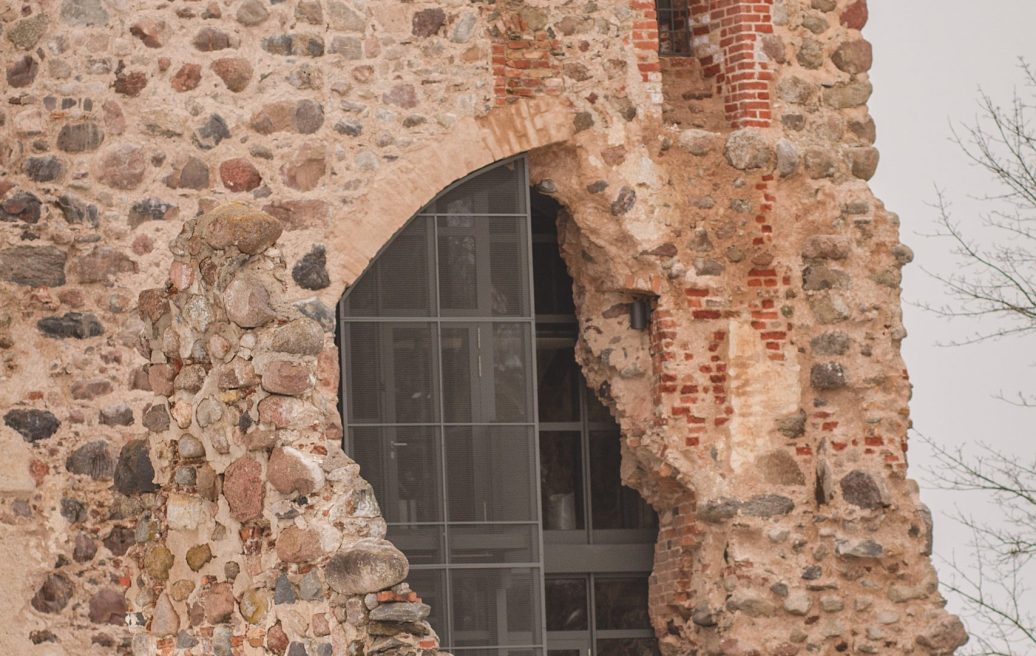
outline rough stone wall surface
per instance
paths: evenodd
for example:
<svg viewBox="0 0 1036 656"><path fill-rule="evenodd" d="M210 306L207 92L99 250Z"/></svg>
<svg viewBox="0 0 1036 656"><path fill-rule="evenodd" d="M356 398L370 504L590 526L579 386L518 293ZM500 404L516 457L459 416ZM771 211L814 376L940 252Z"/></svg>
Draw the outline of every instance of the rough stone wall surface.
<svg viewBox="0 0 1036 656"><path fill-rule="evenodd" d="M269 0L46 0L1 3L0 161L0 502L1 644L11 654L418 654L438 647L398 552L384 541L384 522L356 466L342 453L333 309L340 295L411 215L449 183L493 161L527 151L534 182L565 205L561 246L576 283L583 370L623 426L624 478L658 509L662 521L651 590L651 619L664 654L951 654L966 637L958 620L944 612L930 556L931 520L906 472L909 383L900 357L899 271L912 255L898 240L898 220L867 189L878 159L868 112L870 47L860 34L868 16L865 0L692 0L694 57L658 59L653 3L640 0L517 1ZM654 307L648 332L628 328L628 304L646 297Z"/></svg>

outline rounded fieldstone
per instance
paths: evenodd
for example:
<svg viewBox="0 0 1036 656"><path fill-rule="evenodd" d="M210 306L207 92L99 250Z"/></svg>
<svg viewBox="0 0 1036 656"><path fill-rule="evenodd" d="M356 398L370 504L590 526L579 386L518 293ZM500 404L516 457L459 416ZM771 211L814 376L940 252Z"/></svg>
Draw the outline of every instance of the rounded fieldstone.
<svg viewBox="0 0 1036 656"><path fill-rule="evenodd" d="M219 171L222 183L229 190L233 192L245 192L255 190L262 182L262 176L256 167L245 158L234 158L223 162L219 165Z"/></svg>
<svg viewBox="0 0 1036 656"><path fill-rule="evenodd" d="M23 166L23 170L27 177L37 182L49 182L57 179L64 173L64 167L60 159L51 155L40 157L32 157L28 158Z"/></svg>
<svg viewBox="0 0 1036 656"><path fill-rule="evenodd" d="M58 149L65 152L72 153L91 151L99 147L104 139L104 131L99 125L91 121L81 123L63 125L58 135L56 143Z"/></svg>
<svg viewBox="0 0 1036 656"><path fill-rule="evenodd" d="M445 21L445 13L442 8L435 7L421 10L415 13L412 20L412 35L419 37L428 37L437 33Z"/></svg>
<svg viewBox="0 0 1036 656"><path fill-rule="evenodd" d="M236 607L232 586L229 582L215 583L202 593L201 602L204 608L205 619L211 624L219 624L229 622Z"/></svg>
<svg viewBox="0 0 1036 656"><path fill-rule="evenodd" d="M151 578L157 581L166 581L169 575L169 571L173 565L174 561L173 553L163 544L159 544L148 550L144 557L143 565L145 570Z"/></svg>
<svg viewBox="0 0 1036 656"><path fill-rule="evenodd" d="M212 552L209 544L205 543L191 547L186 554L186 561L191 570L197 572L201 570L212 558Z"/></svg>
<svg viewBox="0 0 1036 656"><path fill-rule="evenodd" d="M199 85L201 78L201 65L192 63L184 63L170 79L170 84L173 89L178 92L186 92L194 89Z"/></svg>
<svg viewBox="0 0 1036 656"><path fill-rule="evenodd" d="M226 121L219 114L212 114L194 133L192 139L193 143L199 148L203 150L208 150L213 148L223 141L231 136Z"/></svg>
<svg viewBox="0 0 1036 656"><path fill-rule="evenodd" d="M117 405L109 406L102 409L99 414L99 423L103 425L114 426L129 426L134 422L133 410L123 403Z"/></svg>
<svg viewBox="0 0 1036 656"><path fill-rule="evenodd" d="M109 532L107 536L103 539L103 543L114 556L123 556L136 542L135 532L126 526L116 525Z"/></svg>
<svg viewBox="0 0 1036 656"><path fill-rule="evenodd" d="M185 459L203 458L206 452L204 446L200 440L194 436L189 434L185 434L179 439L177 444L179 456Z"/></svg>
<svg viewBox="0 0 1036 656"><path fill-rule="evenodd" d="M382 97L383 102L407 109L411 109L417 106L418 102L415 86L409 84L400 84L393 87L387 92Z"/></svg>
<svg viewBox="0 0 1036 656"><path fill-rule="evenodd" d="M45 32L48 26L48 19L45 13L38 13L35 15L15 22L6 32L6 38L16 47L23 50L29 50L34 47Z"/></svg>
<svg viewBox="0 0 1036 656"><path fill-rule="evenodd" d="M277 352L306 356L316 356L323 350L324 331L319 322L307 317L297 319L275 329L272 335L270 343L270 349Z"/></svg>
<svg viewBox="0 0 1036 656"><path fill-rule="evenodd" d="M93 559L97 551L97 543L85 532L79 532L75 538L73 554L73 560L80 563L87 562Z"/></svg>
<svg viewBox="0 0 1036 656"><path fill-rule="evenodd" d="M19 433L26 442L33 443L50 437L60 428L60 422L53 413L43 410L16 408L7 412L4 416L4 423Z"/></svg>
<svg viewBox="0 0 1036 656"><path fill-rule="evenodd" d="M823 45L818 40L810 38L805 38L796 56L798 63L805 68L810 69L817 69L821 67L825 60L825 55Z"/></svg>
<svg viewBox="0 0 1036 656"><path fill-rule="evenodd" d="M297 131L302 134L311 134L316 132L324 123L324 111L322 105L315 101L307 99L302 99L296 104L294 110L294 126Z"/></svg>
<svg viewBox="0 0 1036 656"><path fill-rule="evenodd" d="M267 478L273 487L283 494L293 494L308 495L320 490L326 481L319 463L314 457L303 453L291 447L274 448L271 453L267 468Z"/></svg>
<svg viewBox="0 0 1036 656"><path fill-rule="evenodd" d="M769 169L773 166L774 156L773 149L766 134L762 130L755 128L744 128L733 132L728 137L725 145L724 154L729 164L739 170Z"/></svg>
<svg viewBox="0 0 1036 656"><path fill-rule="evenodd" d="M794 503L791 499L782 496L769 494L771 495L761 495L755 496L740 504L739 511L744 515L755 517L769 517L788 514L794 509Z"/></svg>
<svg viewBox="0 0 1036 656"><path fill-rule="evenodd" d="M261 283L251 278L238 277L228 285L223 295L224 305L229 319L243 328L255 328L266 324L275 317L275 313L271 305L269 292Z"/></svg>
<svg viewBox="0 0 1036 656"><path fill-rule="evenodd" d="M814 364L811 369L810 376L811 385L814 389L821 390L834 390L843 388L847 386L847 382L844 368L841 364L832 362Z"/></svg>
<svg viewBox="0 0 1036 656"><path fill-rule="evenodd" d="M65 575L60 573L51 573L46 578L31 600L32 607L41 613L58 613L66 607L74 592L73 585Z"/></svg>
<svg viewBox="0 0 1036 656"><path fill-rule="evenodd" d="M126 496L144 493L149 493L157 491L158 487L154 482L155 472L149 457L149 447L146 440L133 440L126 443L121 450L114 474L114 486L117 491Z"/></svg>
<svg viewBox="0 0 1036 656"><path fill-rule="evenodd" d="M180 624L180 619L168 594L162 594L159 598L156 604L151 625L151 633L157 637L166 637L174 635L178 632Z"/></svg>
<svg viewBox="0 0 1036 656"><path fill-rule="evenodd" d="M293 525L281 531L277 539L276 549L278 557L282 562L291 563L303 563L315 560L323 555L319 533L311 529L301 529Z"/></svg>
<svg viewBox="0 0 1036 656"><path fill-rule="evenodd" d="M223 495L227 500L232 516L240 522L245 522L262 517L265 487L262 475L262 466L255 460L247 455L233 462L224 472Z"/></svg>
<svg viewBox="0 0 1036 656"><path fill-rule="evenodd" d="M192 43L197 50L207 52L225 49L230 47L230 40L227 34L217 29L210 27L203 27L195 36Z"/></svg>
<svg viewBox="0 0 1036 656"><path fill-rule="evenodd" d="M835 109L842 109L861 106L865 104L872 94L873 88L870 82L866 80L856 80L842 85L825 88L823 92L824 103L828 106Z"/></svg>
<svg viewBox="0 0 1036 656"><path fill-rule="evenodd" d="M860 470L853 470L841 479L840 484L843 500L864 509L876 509L883 508L885 504L881 490L870 474Z"/></svg>
<svg viewBox="0 0 1036 656"><path fill-rule="evenodd" d="M263 372L261 382L263 388L272 393L294 396L299 396L310 389L310 368L302 364L278 359L267 364Z"/></svg>
<svg viewBox="0 0 1036 656"><path fill-rule="evenodd" d="M66 24L74 26L104 26L108 21L109 17L100 0L63 0L60 9L60 19Z"/></svg>
<svg viewBox="0 0 1036 656"><path fill-rule="evenodd" d="M851 40L840 45L832 55L831 60L839 70L852 74L864 73L871 68L873 61L873 53L871 44L863 39Z"/></svg>
<svg viewBox="0 0 1036 656"><path fill-rule="evenodd" d="M128 190L136 188L142 181L146 172L147 162L143 148L133 144L120 144L111 147L102 155L99 166L98 179L103 183L115 189Z"/></svg>
<svg viewBox="0 0 1036 656"><path fill-rule="evenodd" d="M65 270L67 255L64 250L51 246L40 246L18 245L0 251L0 280L33 287L56 287L64 285L66 281Z"/></svg>
<svg viewBox="0 0 1036 656"><path fill-rule="evenodd" d="M0 221L21 221L25 223L34 224L39 222L41 215L41 203L38 197L29 192L20 191L13 194L0 203Z"/></svg>
<svg viewBox="0 0 1036 656"><path fill-rule="evenodd" d="M404 580L409 572L409 565L404 555L393 545L387 541L373 538L365 538L341 550L333 556L324 568L326 581L335 592L348 595L357 595L384 590Z"/></svg>
<svg viewBox="0 0 1036 656"><path fill-rule="evenodd" d="M242 617L250 624L257 624L265 615L269 606L269 600L265 591L253 588L248 590L243 593L239 606L239 610Z"/></svg>
<svg viewBox="0 0 1036 656"><path fill-rule="evenodd" d="M123 593L115 588L104 588L91 598L89 602L89 617L92 622L99 624L123 625L128 608L127 602Z"/></svg>
<svg viewBox="0 0 1036 656"><path fill-rule="evenodd" d="M6 69L6 78L8 85L14 88L19 88L29 86L35 79L39 69L39 65L35 58L30 55L24 55L23 57L14 60Z"/></svg>
<svg viewBox="0 0 1036 656"><path fill-rule="evenodd" d="M248 26L254 26L262 23L268 18L269 12L264 3L260 0L246 0L240 4L235 16L237 21L243 25Z"/></svg>
<svg viewBox="0 0 1036 656"><path fill-rule="evenodd" d="M114 476L115 462L110 453L108 443L103 440L97 440L84 445L78 448L67 457L65 465L67 470L73 474L88 476L94 480L105 480Z"/></svg>
<svg viewBox="0 0 1036 656"><path fill-rule="evenodd" d="M211 64L211 68L224 83L229 90L233 92L239 92L244 90L248 86L253 74L253 68L247 59L237 57L218 59Z"/></svg>

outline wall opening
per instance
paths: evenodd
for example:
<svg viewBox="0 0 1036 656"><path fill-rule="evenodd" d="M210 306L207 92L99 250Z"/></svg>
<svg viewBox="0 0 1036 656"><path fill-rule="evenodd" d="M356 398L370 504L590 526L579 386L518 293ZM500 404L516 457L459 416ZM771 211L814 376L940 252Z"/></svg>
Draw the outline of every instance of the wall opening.
<svg viewBox="0 0 1036 656"><path fill-rule="evenodd" d="M656 13L658 25L659 51L659 56L680 56L684 57L692 55L692 33L690 12L687 0L656 0Z"/></svg>
<svg viewBox="0 0 1036 656"><path fill-rule="evenodd" d="M392 540L411 560L410 584L433 609L429 619L445 649L460 654L642 655L658 652L648 618L647 587L657 529L657 516L635 491L621 486L619 428L585 383L573 355L578 331L571 282L559 253L556 223L559 207L551 198L530 192L525 158L520 157L494 164L451 186L416 214L343 297L339 307L346 448L374 488Z"/></svg>

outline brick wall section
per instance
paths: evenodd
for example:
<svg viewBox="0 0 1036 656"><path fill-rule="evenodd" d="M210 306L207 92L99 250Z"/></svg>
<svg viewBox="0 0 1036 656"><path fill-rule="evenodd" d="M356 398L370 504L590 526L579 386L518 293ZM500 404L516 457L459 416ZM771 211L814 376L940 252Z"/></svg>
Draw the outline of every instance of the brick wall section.
<svg viewBox="0 0 1036 656"><path fill-rule="evenodd" d="M561 65L556 59L561 43L545 30L532 30L520 14L512 14L504 20L503 36L494 40L492 47L492 65L494 80L494 102L498 106L524 98L546 95L556 96L561 94L564 86L561 77Z"/></svg>

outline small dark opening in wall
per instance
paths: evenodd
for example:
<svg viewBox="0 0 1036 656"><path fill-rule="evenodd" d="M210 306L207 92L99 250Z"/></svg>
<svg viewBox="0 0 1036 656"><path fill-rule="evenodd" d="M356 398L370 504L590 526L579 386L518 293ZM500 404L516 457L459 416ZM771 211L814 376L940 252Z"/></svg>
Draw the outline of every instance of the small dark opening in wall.
<svg viewBox="0 0 1036 656"><path fill-rule="evenodd" d="M656 12L658 24L659 40L659 56L692 56L690 14L687 0L656 0Z"/></svg>

